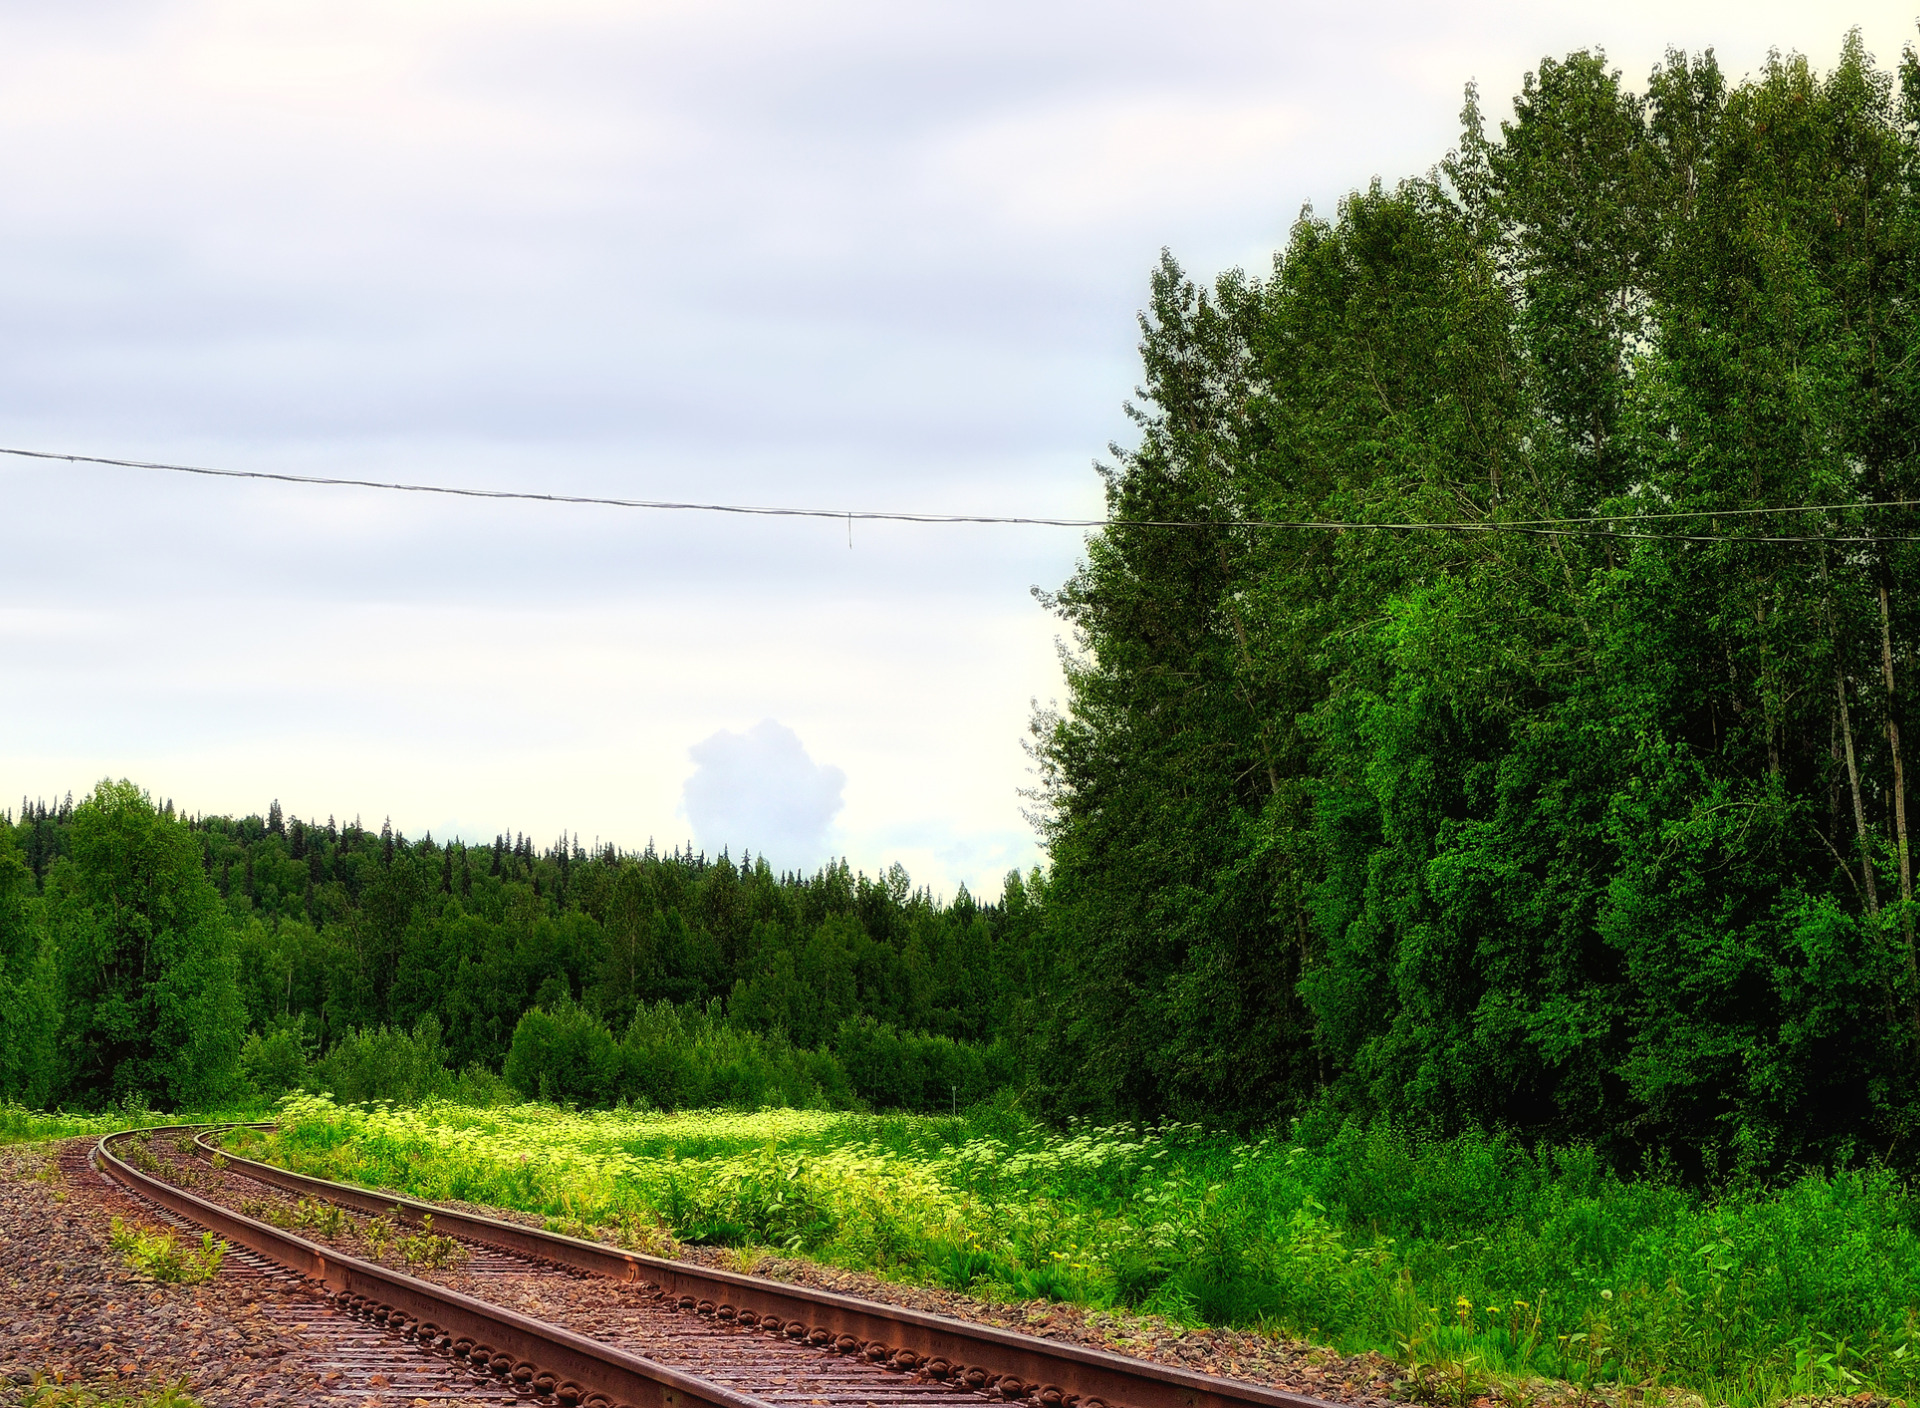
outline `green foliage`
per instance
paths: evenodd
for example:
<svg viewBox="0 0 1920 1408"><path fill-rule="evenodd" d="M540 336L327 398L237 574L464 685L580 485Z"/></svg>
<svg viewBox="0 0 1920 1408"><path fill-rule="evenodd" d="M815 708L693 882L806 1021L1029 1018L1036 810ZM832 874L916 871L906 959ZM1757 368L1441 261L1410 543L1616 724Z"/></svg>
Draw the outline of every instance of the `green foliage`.
<svg viewBox="0 0 1920 1408"><path fill-rule="evenodd" d="M0 1143L36 1142L85 1135L101 1135L125 1128L136 1122L116 1111L104 1115L37 1111L18 1104L0 1104Z"/></svg>
<svg viewBox="0 0 1920 1408"><path fill-rule="evenodd" d="M184 1383L160 1384L148 1389L98 1388L82 1384L70 1384L46 1375L37 1375L23 1393L21 1401L24 1408L200 1408L199 1401L188 1394Z"/></svg>
<svg viewBox="0 0 1920 1408"><path fill-rule="evenodd" d="M620 1040L592 1014L569 1002L530 1010L517 1025L505 1067L506 1079L526 1097L602 1108L622 1101L640 1108L760 1107L844 1108L857 1102L884 1108L927 1109L962 1102L971 1105L1016 1078L1011 1055L1003 1042L985 1048L945 1037L904 1035L868 1017L843 1021L830 1047L810 1050L791 1043L780 1030L764 1035L729 1018L717 1004L677 1006L664 1001L639 1007Z"/></svg>
<svg viewBox="0 0 1920 1408"><path fill-rule="evenodd" d="M251 1088L264 1096L276 1098L298 1088L323 1088L349 1101L449 1098L482 1105L512 1100L512 1093L500 1077L477 1063L459 1072L451 1071L437 1016L430 1014L418 1020L411 1032L385 1027L346 1030L321 1057L311 1056L301 1021L250 1035L241 1055L241 1068Z"/></svg>
<svg viewBox="0 0 1920 1408"><path fill-rule="evenodd" d="M268 1098L276 1098L305 1084L309 1078L310 1052L304 1038L304 1020L297 1020L291 1024L277 1023L268 1032L251 1032L240 1053L240 1069L247 1083L254 1091Z"/></svg>
<svg viewBox="0 0 1920 1408"><path fill-rule="evenodd" d="M217 1272L226 1252L227 1243L216 1240L211 1233L204 1233L197 1248L182 1246L173 1228L153 1229L131 1224L116 1216L111 1221L110 1238L113 1246L131 1266L160 1282L195 1283L211 1279Z"/></svg>
<svg viewBox="0 0 1920 1408"><path fill-rule="evenodd" d="M842 1021L833 1044L834 1054L845 1071L847 1084L864 1100L876 1108L933 1111L948 1108L952 1114L988 1099L996 1091L1013 1085L1016 1075L1013 1054L1005 1041L984 1047L954 1041L947 1037L899 1033L889 1025L868 1017Z"/></svg>
<svg viewBox="0 0 1920 1408"><path fill-rule="evenodd" d="M1265 280L1234 272L1203 288L1163 259L1143 321L1139 442L1105 472L1111 523L1050 604L1075 631L1067 708L1034 720L1051 872L1041 921L1051 959L1023 1059L1051 1111L1259 1122L1325 1098L1358 1117L1594 1143L1617 1168L1667 1156L1689 1177L1843 1162L1861 1148L1915 1155L1920 993L1905 803L1908 677L1920 655L1920 517L1920 197L1920 59L1908 56L1899 93L1852 36L1825 76L1791 56L1730 87L1708 58L1669 55L1638 95L1594 52L1541 63L1492 135L1470 90L1461 145L1432 176L1352 193L1331 217L1304 214ZM1324 532L1247 523L1480 524L1488 532ZM1596 533L1541 535L1521 526L1570 518Z"/></svg>
<svg viewBox="0 0 1920 1408"><path fill-rule="evenodd" d="M348 1100L392 1099L415 1100L452 1094L454 1079L447 1067L447 1057L437 1017L423 1017L410 1032L385 1027L352 1030L342 1035L314 1065L306 1078Z"/></svg>
<svg viewBox="0 0 1920 1408"><path fill-rule="evenodd" d="M779 1028L765 1035L723 1017L716 1003L697 1008L658 1003L637 1009L623 1036L621 1059L630 1102L667 1109L729 1105L737 1108L786 1107L846 1107L856 1098L842 1067L831 1051L806 1049L789 1042Z"/></svg>
<svg viewBox="0 0 1920 1408"><path fill-rule="evenodd" d="M12 827L0 823L0 1099L16 1100L31 1107L44 1106L53 1096L60 1079L59 1019L60 1013L60 982L54 951L46 936L42 907L35 892L32 873L15 845Z"/></svg>
<svg viewBox="0 0 1920 1408"><path fill-rule="evenodd" d="M398 1209L394 1209L395 1217L377 1216L369 1219L361 1229L369 1255L376 1261L382 1261L398 1235Z"/></svg>
<svg viewBox="0 0 1920 1408"><path fill-rule="evenodd" d="M964 892L940 907L897 866L877 881L834 864L812 876L776 875L766 863L685 853L587 854L569 840L542 851L522 836L477 848L280 816L181 820L118 783L75 808L24 805L18 823L0 822L0 1066L0 1098L30 1103L208 1099L219 1081L146 1080L157 1068L130 1034L143 1019L118 958L152 924L103 900L125 847L98 844L104 807L168 854L155 911L167 925L188 915L218 951L230 941L248 1029L198 1028L204 1056L218 1055L234 1095L274 1098L293 1089L327 1089L348 1100L452 1097L474 1104L515 1098L501 1071L521 1030L523 1088L590 1103L628 1098L659 1104L855 1102L856 1095L830 1049L846 1021L944 1039L923 1049L942 1053L1019 1040L1021 985L1032 979L1038 931L1030 884L1011 876L1004 906L982 905ZM179 983L147 988L156 1020L183 1008ZM229 1016L231 991L217 972L199 999ZM62 1023L93 1033L63 1065ZM126 936L108 943L97 920L102 903ZM186 1041L173 1047L176 1062L199 1060Z"/></svg>
<svg viewBox="0 0 1920 1408"><path fill-rule="evenodd" d="M622 1061L618 1044L605 1025L592 1014L566 1001L550 1013L537 1006L524 1015L516 1026L504 1070L507 1081L528 1097L567 1103L612 1103L612 1094L622 1082Z"/></svg>
<svg viewBox="0 0 1920 1408"><path fill-rule="evenodd" d="M457 1239L432 1232L432 1215L422 1215L421 1228L418 1233L398 1237L395 1244L407 1267L426 1270L440 1270L456 1268L469 1258L469 1249Z"/></svg>
<svg viewBox="0 0 1920 1408"><path fill-rule="evenodd" d="M239 1204L242 1214L287 1230L308 1229L328 1238L337 1238L346 1230L347 1220L344 1211L338 1205L317 1202L301 1196L292 1206L264 1200L249 1200Z"/></svg>
<svg viewBox="0 0 1920 1408"><path fill-rule="evenodd" d="M207 1103L233 1095L246 1014L239 997L231 924L201 866L199 849L186 826L156 809L149 797L130 783L102 782L73 812L66 856L54 863L45 882L48 923L63 983L60 1023L64 1094L143 1098L171 1104Z"/></svg>
<svg viewBox="0 0 1920 1408"><path fill-rule="evenodd" d="M236 1104L199 1111L154 1112L134 1102L104 1111L37 1111L15 1104L0 1103L0 1143L34 1143L83 1136L97 1136L124 1130L166 1124L221 1124L261 1118L266 1111L257 1104Z"/></svg>

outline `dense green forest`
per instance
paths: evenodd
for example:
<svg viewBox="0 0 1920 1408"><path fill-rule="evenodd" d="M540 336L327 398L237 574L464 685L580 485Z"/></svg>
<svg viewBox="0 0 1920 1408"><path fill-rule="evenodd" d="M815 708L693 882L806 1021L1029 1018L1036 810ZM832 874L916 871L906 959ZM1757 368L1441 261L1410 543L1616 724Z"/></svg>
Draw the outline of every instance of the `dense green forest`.
<svg viewBox="0 0 1920 1408"><path fill-rule="evenodd" d="M1061 1108L1253 1118L1302 1107L1439 1129L1497 1127L1707 1172L1832 1157L1915 1155L1919 1014L1907 771L1920 588L1920 62L1879 69L1854 36L1827 74L1790 55L1735 85L1706 57L1671 54L1637 94L1595 53L1542 62L1493 132L1470 89L1461 144L1429 175L1352 193L1331 216L1303 212L1269 274L1196 282L1165 257L1145 316L1138 442L1105 470L1111 523L1049 604L1073 630L1069 699L1034 725L1051 860L1045 932L1062 965L1035 1083Z"/></svg>
<svg viewBox="0 0 1920 1408"><path fill-rule="evenodd" d="M674 1106L726 1101L945 1107L1011 1082L1011 1034L1029 1002L1034 903L1016 874L998 904L979 904L965 891L939 905L898 867L876 881L834 864L809 877L775 874L764 859L585 851L568 838L542 849L522 835L477 847L285 817L276 802L263 817L185 817L128 783L105 782L79 803L27 802L0 826L0 1096L31 1104L135 1099L189 1104L319 1082L345 1098L497 1092L502 1074L519 1093L605 1104L620 1099Z"/></svg>

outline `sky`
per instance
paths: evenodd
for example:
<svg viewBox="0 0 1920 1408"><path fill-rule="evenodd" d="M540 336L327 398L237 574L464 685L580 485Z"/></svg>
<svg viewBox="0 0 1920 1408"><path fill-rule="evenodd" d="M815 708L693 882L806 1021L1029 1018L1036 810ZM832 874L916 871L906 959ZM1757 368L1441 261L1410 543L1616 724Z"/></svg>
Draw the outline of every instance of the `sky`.
<svg viewBox="0 0 1920 1408"><path fill-rule="evenodd" d="M475 0L116 3L0 5L0 446L240 469L619 497L875 510L1098 517L1097 459L1130 432L1122 406L1137 381L1137 313L1163 247L1197 275L1266 267L1303 204L1328 212L1348 189L1426 171L1453 145L1467 81L1497 118L1540 57L1598 45L1638 85L1667 47L1714 50L1731 76L1752 72L1775 47L1830 65L1849 26L1889 65L1915 32L1913 9L1878 1L1835 12L1802 3L1163 3ZM391 820L405 834L750 851L789 871L841 857L872 875L897 862L937 893L997 894L1005 873L1043 860L1021 798L1032 709L1061 697L1060 626L1031 597L1072 573L1085 539L1077 529L854 524L479 501L202 478L0 457L0 807L125 777L193 812Z"/></svg>

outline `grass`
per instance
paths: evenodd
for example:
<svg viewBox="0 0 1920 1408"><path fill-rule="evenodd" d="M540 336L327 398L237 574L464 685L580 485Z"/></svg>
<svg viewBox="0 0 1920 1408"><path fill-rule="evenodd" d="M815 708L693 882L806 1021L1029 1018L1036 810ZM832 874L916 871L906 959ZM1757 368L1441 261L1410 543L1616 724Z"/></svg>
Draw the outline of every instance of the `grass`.
<svg viewBox="0 0 1920 1408"><path fill-rule="evenodd" d="M48 1376L40 1376L24 1391L21 1401L26 1408L200 1408L199 1401L188 1395L183 1384L162 1384L143 1389L96 1388L80 1384L66 1384Z"/></svg>
<svg viewBox="0 0 1920 1408"><path fill-rule="evenodd" d="M32 1111L16 1104L0 1103L0 1145L61 1139L78 1136L110 1133L138 1122L118 1112L103 1115L77 1113Z"/></svg>
<svg viewBox="0 0 1920 1408"><path fill-rule="evenodd" d="M677 1240L782 1251L1001 1299L1048 1299L1281 1331L1350 1352L1380 1350L1408 1366L1408 1393L1436 1402L1469 1402L1495 1385L1534 1377L1689 1394L1745 1408L1801 1397L1873 1392L1906 1400L1920 1387L1920 1201L1904 1179L1885 1170L1806 1174L1776 1187L1732 1186L1709 1196L1656 1178L1621 1180L1586 1149L1529 1150L1496 1136L1427 1141L1387 1129L1345 1129L1317 1143L1229 1139L1193 1127L1048 1129L990 1107L957 1118L862 1116L819 1112L581 1113L540 1105L481 1110L445 1104L343 1108L321 1097L288 1100L276 1135L238 1131L229 1143L304 1171L442 1200L455 1199L533 1211L555 1226L664 1250Z"/></svg>
<svg viewBox="0 0 1920 1408"><path fill-rule="evenodd" d="M0 1102L0 1146L48 1141L88 1135L97 1136L128 1129L165 1125L263 1119L271 1111L257 1104L240 1108L195 1112L166 1113L153 1111L143 1105L121 1106L98 1112L37 1111L9 1102Z"/></svg>

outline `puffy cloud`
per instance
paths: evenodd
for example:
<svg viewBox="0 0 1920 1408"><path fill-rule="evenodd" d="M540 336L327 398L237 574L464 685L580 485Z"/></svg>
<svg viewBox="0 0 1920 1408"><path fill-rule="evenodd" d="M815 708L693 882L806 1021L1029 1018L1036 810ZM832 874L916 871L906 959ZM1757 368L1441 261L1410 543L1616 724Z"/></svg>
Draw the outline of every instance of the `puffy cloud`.
<svg viewBox="0 0 1920 1408"><path fill-rule="evenodd" d="M712 854L724 846L766 855L777 868L810 868L829 857L828 827L842 808L846 773L837 766L814 762L793 729L766 718L744 733L720 730L688 750L697 767L683 786L682 809L702 847Z"/></svg>

